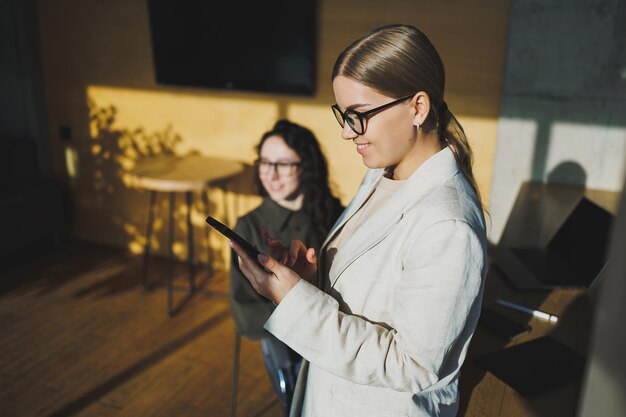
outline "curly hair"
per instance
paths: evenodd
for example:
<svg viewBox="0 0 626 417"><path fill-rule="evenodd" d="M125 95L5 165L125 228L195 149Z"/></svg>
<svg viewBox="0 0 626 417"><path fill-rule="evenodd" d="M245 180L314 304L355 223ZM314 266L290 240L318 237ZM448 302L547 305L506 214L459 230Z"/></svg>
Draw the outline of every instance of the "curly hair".
<svg viewBox="0 0 626 417"><path fill-rule="evenodd" d="M344 208L338 198L333 195L330 187L327 162L318 141L312 131L305 127L283 119L277 121L271 130L263 134L256 148L257 156L260 156L262 146L269 137L278 136L282 138L289 148L293 149L301 159L299 174L299 186L297 193L303 193L303 200L302 209L310 220L310 232L311 236L307 236L307 242L323 242L330 229ZM255 180L260 196L268 196L264 188L257 173Z"/></svg>

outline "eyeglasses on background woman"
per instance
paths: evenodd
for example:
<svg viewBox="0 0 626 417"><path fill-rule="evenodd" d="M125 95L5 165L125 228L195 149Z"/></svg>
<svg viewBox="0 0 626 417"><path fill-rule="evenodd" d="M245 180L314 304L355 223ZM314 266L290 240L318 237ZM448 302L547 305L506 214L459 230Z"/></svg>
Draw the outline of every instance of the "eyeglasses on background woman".
<svg viewBox="0 0 626 417"><path fill-rule="evenodd" d="M277 162L271 162L267 160L261 159L255 160L255 165L257 168L260 175L267 175L273 172L281 176L291 176L297 173L297 171L301 164L301 162L285 162L281 161Z"/></svg>

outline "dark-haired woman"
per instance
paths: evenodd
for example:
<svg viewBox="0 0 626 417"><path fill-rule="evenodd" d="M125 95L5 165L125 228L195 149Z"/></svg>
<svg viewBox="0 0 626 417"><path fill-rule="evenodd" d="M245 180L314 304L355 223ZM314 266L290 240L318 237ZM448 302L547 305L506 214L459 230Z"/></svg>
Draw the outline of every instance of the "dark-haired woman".
<svg viewBox="0 0 626 417"><path fill-rule="evenodd" d="M256 181L260 193L264 198L260 206L238 219L234 230L262 251L266 247L264 232L288 244L293 240L300 240L315 250L319 249L328 232L343 209L338 199L334 197L329 187L328 172L326 160L314 135L309 129L286 120L279 120L272 129L263 135L257 147L257 158L255 165L257 172ZM231 307L239 333L250 339L260 339L266 367L274 388L285 407L289 406L301 360L300 356L262 328L276 306L271 301L259 295L240 271L237 262L237 256L233 254L230 275Z"/></svg>
<svg viewBox="0 0 626 417"><path fill-rule="evenodd" d="M353 143L364 164L369 168L355 197L333 227L321 249L319 267L308 258L305 243L294 242L287 248L270 241L272 249L258 256L263 269L231 242L240 257L240 267L257 291L278 304L264 327L304 358L291 410L293 416L361 416L456 416L458 409L458 377L480 313L486 266L486 226L477 187L472 171L472 153L463 130L444 100L445 68L431 41L416 27L404 25L390 25L373 30L347 47L336 60L332 76L335 100L333 111L342 128L341 137ZM286 264L279 262L287 250L291 256Z"/></svg>

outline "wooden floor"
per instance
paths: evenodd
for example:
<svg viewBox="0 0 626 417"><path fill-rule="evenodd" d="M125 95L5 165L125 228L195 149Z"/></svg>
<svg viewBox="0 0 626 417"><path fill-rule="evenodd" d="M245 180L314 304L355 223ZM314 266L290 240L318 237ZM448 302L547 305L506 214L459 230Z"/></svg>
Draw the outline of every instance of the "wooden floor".
<svg viewBox="0 0 626 417"><path fill-rule="evenodd" d="M12 263L20 266L0 267L0 417L116 416L146 417L151 416L228 416L230 412L231 378L234 341L234 325L226 297L195 297L175 318L169 318L166 309L166 292L162 290L145 291L140 284L142 258L123 251L84 243L73 243L39 256L27 256ZM280 416L280 407L265 372L258 343L243 339L241 353L238 416ZM224 293L227 288L226 273L213 274L204 289ZM162 280L167 269L164 261L155 259L151 265L151 279ZM185 277L185 267L176 272Z"/></svg>
<svg viewBox="0 0 626 417"><path fill-rule="evenodd" d="M18 267L0 268L0 417L50 417L81 416L86 417L229 416L235 327L226 297L227 277L224 272L215 273L204 288L208 292L220 293L221 297L196 296L175 318L169 318L166 307L166 292L162 290L145 291L140 283L142 258L123 251L84 243L72 243L41 256L29 256L11 261ZM494 376L479 369L472 361L477 356L503 348L506 344L478 328L462 371L460 386L461 406L459 417L575 417L581 385L566 387L528 402ZM499 297L554 313L561 318L557 327L532 318L532 332L509 344L516 344L549 334L585 354L590 316L578 302L580 291L565 290L549 293L517 293L504 284L503 280L493 268L488 275L484 303L493 307L494 300ZM258 343L243 339L240 368L238 416L281 416L280 406L267 378ZM150 278L163 282L167 267L165 260L152 259ZM187 270L184 265L177 265L179 284L184 284ZM523 313L511 315L519 321L529 320Z"/></svg>

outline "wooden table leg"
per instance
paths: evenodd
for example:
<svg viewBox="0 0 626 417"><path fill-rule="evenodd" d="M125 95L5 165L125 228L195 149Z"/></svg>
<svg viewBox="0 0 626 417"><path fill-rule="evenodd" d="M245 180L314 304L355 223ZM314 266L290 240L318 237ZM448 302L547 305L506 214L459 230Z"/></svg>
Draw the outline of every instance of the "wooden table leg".
<svg viewBox="0 0 626 417"><path fill-rule="evenodd" d="M190 292L195 292L196 290L195 284L194 263L194 251L193 226L191 220L191 215L193 199L193 195L191 191L186 192L187 216L188 242L188 255L189 277Z"/></svg>
<svg viewBox="0 0 626 417"><path fill-rule="evenodd" d="M169 231L168 254L168 311L170 316L173 316L175 314L173 304L173 265L174 260L173 257L173 248L175 233L175 221L174 216L175 196L175 192L170 192L169 197Z"/></svg>
<svg viewBox="0 0 626 417"><path fill-rule="evenodd" d="M151 238L153 230L154 212L156 201L156 191L150 191L150 198L148 212L148 218L146 234L146 240L144 248L144 256L142 272L142 284L145 289L149 288L148 279L148 272L149 262L150 248Z"/></svg>
<svg viewBox="0 0 626 417"><path fill-rule="evenodd" d="M205 237L207 248L207 255L208 275L211 275L213 273L212 264L213 259L211 250L210 243L209 227L205 227ZM205 215L208 215L209 211L209 206L208 189L201 192L202 197L204 206Z"/></svg>

